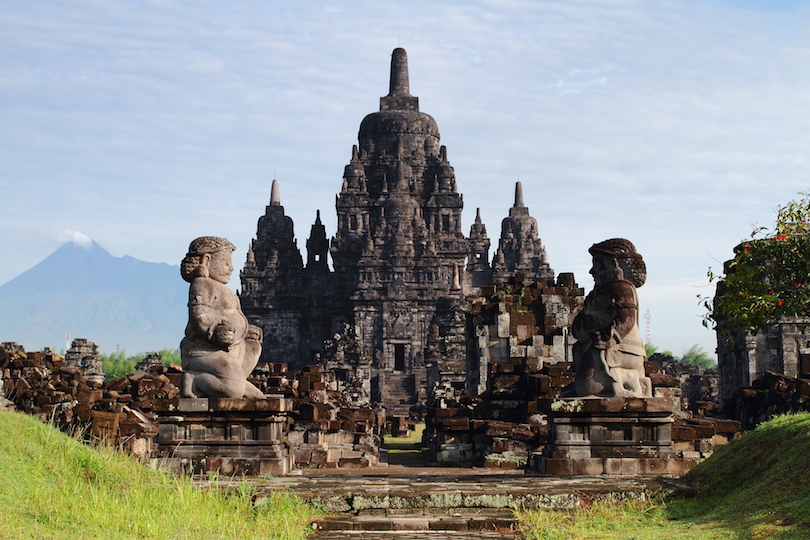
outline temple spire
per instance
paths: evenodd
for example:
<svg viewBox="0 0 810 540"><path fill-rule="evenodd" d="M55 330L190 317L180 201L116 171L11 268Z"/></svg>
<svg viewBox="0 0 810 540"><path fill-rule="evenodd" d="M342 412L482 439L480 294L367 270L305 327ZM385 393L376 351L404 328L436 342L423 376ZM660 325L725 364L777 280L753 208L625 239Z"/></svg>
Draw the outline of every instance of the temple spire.
<svg viewBox="0 0 810 540"><path fill-rule="evenodd" d="M271 191L271 195L270 206L281 206L280 193L278 180L274 179L272 183Z"/></svg>
<svg viewBox="0 0 810 540"><path fill-rule="evenodd" d="M524 207L523 199L522 184L518 181L515 188L515 198L514 207Z"/></svg>
<svg viewBox="0 0 810 540"><path fill-rule="evenodd" d="M411 110L418 111L418 97L411 96L409 86L409 76L406 50L397 47L392 54L390 74L389 93L387 96L380 98L380 111L393 110Z"/></svg>
<svg viewBox="0 0 810 540"><path fill-rule="evenodd" d="M389 96L410 96L409 89L409 77L406 51L402 48L396 48L392 54L390 75Z"/></svg>

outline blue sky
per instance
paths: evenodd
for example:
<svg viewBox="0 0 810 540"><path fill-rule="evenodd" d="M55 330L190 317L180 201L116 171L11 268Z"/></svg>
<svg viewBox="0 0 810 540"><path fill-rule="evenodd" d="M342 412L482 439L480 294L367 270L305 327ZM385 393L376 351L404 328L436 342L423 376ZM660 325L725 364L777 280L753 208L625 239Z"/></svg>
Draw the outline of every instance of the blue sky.
<svg viewBox="0 0 810 540"><path fill-rule="evenodd" d="M2 204L0 285L32 267L68 239L91 237L115 255L178 265L191 239L208 234L227 237L238 246L234 266L241 268L258 219L269 200L271 180L278 177L285 211L295 220L297 242L303 247L318 208L330 235L334 233L334 200L363 116L379 109L379 97L387 93L390 52L399 45L408 51L412 94L419 96L421 110L436 118L465 203L465 232L479 207L493 241L513 199L515 180L523 182L525 202L536 219L554 270L574 272L580 284L590 289L588 246L616 235L633 241L648 263L648 282L639 292L642 310L652 310L652 342L679 355L695 343L712 352L715 335L701 326L697 294L710 294L705 273L710 266L717 270L754 224L772 224L775 208L810 187L810 4L805 2L698 1L341 1L16 1L0 0L0 189Z"/></svg>

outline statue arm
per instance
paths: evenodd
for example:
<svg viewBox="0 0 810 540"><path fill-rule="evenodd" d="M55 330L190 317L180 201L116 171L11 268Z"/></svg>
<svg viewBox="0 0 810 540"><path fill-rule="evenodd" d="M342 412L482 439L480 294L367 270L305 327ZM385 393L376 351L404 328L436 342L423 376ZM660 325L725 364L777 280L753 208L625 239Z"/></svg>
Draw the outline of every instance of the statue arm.
<svg viewBox="0 0 810 540"><path fill-rule="evenodd" d="M221 310L215 306L217 295L215 284L207 278L197 278L192 283L189 293L189 325L197 336L218 346L225 349L234 342L235 334L235 328L221 317Z"/></svg>
<svg viewBox="0 0 810 540"><path fill-rule="evenodd" d="M612 284L612 299L611 304L614 315L613 320L613 324L617 342L621 341L636 325L638 318L638 308L637 299L634 286L630 283L625 281L617 281Z"/></svg>
<svg viewBox="0 0 810 540"><path fill-rule="evenodd" d="M606 284L595 294L589 295L591 307L587 298L585 309L575 319L572 329L572 333L578 340L591 342L596 349L609 349L617 346L633 328L636 322L638 310L634 288L631 283L623 281L617 281Z"/></svg>

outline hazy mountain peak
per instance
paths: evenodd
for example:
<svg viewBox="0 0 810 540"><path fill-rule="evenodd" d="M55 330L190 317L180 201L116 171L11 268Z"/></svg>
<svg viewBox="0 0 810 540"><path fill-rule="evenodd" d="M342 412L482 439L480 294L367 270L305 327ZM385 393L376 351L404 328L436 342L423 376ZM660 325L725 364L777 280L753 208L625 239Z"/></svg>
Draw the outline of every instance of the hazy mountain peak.
<svg viewBox="0 0 810 540"><path fill-rule="evenodd" d="M176 347L182 337L186 320L187 284L182 280L178 267L162 263L149 263L128 256L115 257L95 241L79 239L66 242L38 264L0 287L0 341L16 341L32 351L47 345L61 350L67 331L73 336L87 338L97 343L103 352L112 352L116 347L125 348L132 353Z"/></svg>

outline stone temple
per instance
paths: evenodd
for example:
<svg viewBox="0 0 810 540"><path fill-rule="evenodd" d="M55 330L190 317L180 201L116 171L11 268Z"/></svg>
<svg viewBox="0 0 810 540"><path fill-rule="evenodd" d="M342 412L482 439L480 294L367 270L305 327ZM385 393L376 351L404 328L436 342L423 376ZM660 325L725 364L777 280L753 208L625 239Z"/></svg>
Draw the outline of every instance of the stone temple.
<svg viewBox="0 0 810 540"><path fill-rule="evenodd" d="M467 237L461 230L463 201L434 117L419 111L418 98L410 94L407 55L400 47L392 52L389 93L380 99L380 110L364 117L336 200L337 230L330 241L318 211L306 242L306 261L296 243L292 220L283 212L278 181L273 181L270 203L258 221L257 234L250 247L241 276L241 304L247 317L264 331L262 362L285 362L294 368L318 363L324 350L324 342L349 327L370 368L372 397L396 412L395 404L423 402L426 383L425 358L436 328L437 305L446 319L447 306L455 305L492 282L505 282L519 273L527 283L554 279L536 224L523 202L522 187L517 182L514 204L502 224L498 246L490 262L490 240L478 213ZM465 321L456 321L463 335Z"/></svg>

